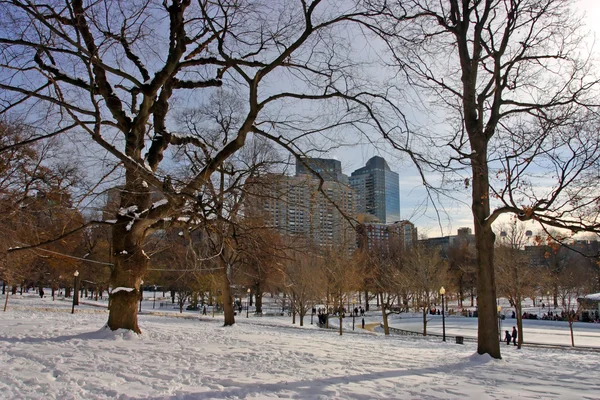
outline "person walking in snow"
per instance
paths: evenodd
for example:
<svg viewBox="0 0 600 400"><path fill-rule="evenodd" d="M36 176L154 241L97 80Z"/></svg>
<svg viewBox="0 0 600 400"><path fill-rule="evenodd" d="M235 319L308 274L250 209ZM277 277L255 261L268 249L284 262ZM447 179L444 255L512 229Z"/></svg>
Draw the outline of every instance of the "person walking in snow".
<svg viewBox="0 0 600 400"><path fill-rule="evenodd" d="M513 343L515 347L517 344L518 332L515 326L513 326L512 335Z"/></svg>
<svg viewBox="0 0 600 400"><path fill-rule="evenodd" d="M505 340L507 345L510 345L511 339L511 335L507 329L505 332Z"/></svg>

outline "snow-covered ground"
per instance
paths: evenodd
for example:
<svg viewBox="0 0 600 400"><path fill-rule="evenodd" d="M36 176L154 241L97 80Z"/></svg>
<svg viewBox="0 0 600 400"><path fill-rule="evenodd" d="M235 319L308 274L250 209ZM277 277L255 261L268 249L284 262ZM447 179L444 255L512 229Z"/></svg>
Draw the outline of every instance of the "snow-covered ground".
<svg viewBox="0 0 600 400"><path fill-rule="evenodd" d="M235 327L222 327L222 317L188 312L180 316L177 312L155 309L156 315L150 314L151 308L140 316L141 336L122 331L112 332L102 328L108 316L105 308L80 305L74 315L69 302L25 295L10 297L8 311L0 314L0 399L236 399L240 398L255 399L281 398L310 399L600 399L600 353L559 349L503 347L503 360L476 355L476 343L466 342L462 345L414 336L387 336L355 327L355 333L339 336L336 331L319 329L306 318L304 328L292 324L289 317L258 317L239 315ZM468 318L449 318L448 330L455 330L454 321L476 321ZM376 316L367 316L368 321L378 320ZM430 321L431 331L435 323L435 318Z"/></svg>

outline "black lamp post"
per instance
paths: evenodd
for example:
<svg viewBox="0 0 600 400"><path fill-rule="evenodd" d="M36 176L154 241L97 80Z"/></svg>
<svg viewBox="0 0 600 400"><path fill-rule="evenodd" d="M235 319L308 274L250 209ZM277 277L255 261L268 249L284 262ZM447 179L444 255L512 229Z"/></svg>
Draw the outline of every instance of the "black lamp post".
<svg viewBox="0 0 600 400"><path fill-rule="evenodd" d="M72 307L72 314L74 314L74 309L75 305L79 305L78 298L78 290L77 286L79 273L77 269L74 273L74 289Z"/></svg>
<svg viewBox="0 0 600 400"><path fill-rule="evenodd" d="M444 343L446 341L445 324L445 313L444 296L446 292L443 286L442 286L439 291L440 296L441 294L442 302L442 313L443 333L443 339Z"/></svg>
<svg viewBox="0 0 600 400"><path fill-rule="evenodd" d="M153 309L155 308L156 294L156 287L157 289L156 285L154 285L154 289L153 304Z"/></svg>
<svg viewBox="0 0 600 400"><path fill-rule="evenodd" d="M247 310L247 319L249 316L249 310L250 302L251 290L249 287L247 290L248 295Z"/></svg>
<svg viewBox="0 0 600 400"><path fill-rule="evenodd" d="M315 309L314 304L311 310L311 325L313 325L313 318L315 313Z"/></svg>
<svg viewBox="0 0 600 400"><path fill-rule="evenodd" d="M140 281L140 285L139 289L140 291L140 295L139 312L143 311L142 310L142 306L143 294L143 288L142 286L144 282L143 280Z"/></svg>
<svg viewBox="0 0 600 400"><path fill-rule="evenodd" d="M498 322L499 336L499 341L502 341L502 337L501 320L501 314L502 308L499 304L497 307L498 318L499 324Z"/></svg>

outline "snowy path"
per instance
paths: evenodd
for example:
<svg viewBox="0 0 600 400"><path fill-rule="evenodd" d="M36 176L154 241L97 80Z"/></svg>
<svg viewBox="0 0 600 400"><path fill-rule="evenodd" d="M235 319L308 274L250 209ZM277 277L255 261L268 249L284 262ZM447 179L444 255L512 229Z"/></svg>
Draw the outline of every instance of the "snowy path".
<svg viewBox="0 0 600 400"><path fill-rule="evenodd" d="M307 399L502 399L510 398L547 399L600 399L600 385L596 373L600 368L600 355L596 353L577 353L559 350L529 349L504 351L502 361L474 355L475 345L467 342L464 346L397 336L387 337L371 333L339 336L336 331L319 329L308 324L303 328L290 325L289 319L265 318L238 318L236 326L223 328L220 318L189 319L147 315L140 315L140 323L144 333L140 337L127 333L100 330L108 315L104 310L82 306L73 316L67 304L37 299L14 300L8 312L0 314L0 392L3 398L17 399L257 399L280 398ZM35 306L38 311L27 311Z"/></svg>

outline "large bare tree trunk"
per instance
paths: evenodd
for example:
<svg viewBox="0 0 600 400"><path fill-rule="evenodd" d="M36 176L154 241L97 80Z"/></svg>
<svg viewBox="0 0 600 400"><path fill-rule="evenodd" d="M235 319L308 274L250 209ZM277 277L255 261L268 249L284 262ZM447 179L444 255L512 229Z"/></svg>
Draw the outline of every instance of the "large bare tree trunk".
<svg viewBox="0 0 600 400"><path fill-rule="evenodd" d="M478 315L478 346L477 353L482 354L489 354L492 358L501 359L498 326L497 321L496 290L494 272L494 247L495 237L491 225L487 219L490 215L489 188L489 173L487 163L487 145L485 141L483 132L472 134L471 142L475 154L472 161L473 184L472 189L472 209L475 225L475 242L477 253L477 293Z"/></svg>
<svg viewBox="0 0 600 400"><path fill-rule="evenodd" d="M112 287L112 291L109 296L109 316L107 325L111 330L124 329L131 330L139 334L141 331L138 325L138 302L141 296L141 283L148 266L148 258L142 248L148 226L153 221L134 220L134 213L149 209L151 200L148 186L134 171L128 170L126 174L126 185L121 193L120 208L117 214L117 223L112 226L112 233L113 267L111 272L110 283Z"/></svg>
<svg viewBox="0 0 600 400"><path fill-rule="evenodd" d="M110 305L108 326L111 330L122 329L126 329L131 330L137 333L141 333L138 323L138 302L140 298L140 289L142 277L147 267L147 258L143 253L140 247L134 246L135 250L130 249L126 254L120 252L114 256L114 266L111 275L111 283L113 290L109 295ZM115 246L116 250L121 246Z"/></svg>
<svg viewBox="0 0 600 400"><path fill-rule="evenodd" d="M222 284L221 286L223 307L224 313L224 326L231 326L235 324L235 320L233 303L232 299L230 282L229 275L229 268L225 260L221 256L219 259L221 270L221 280Z"/></svg>
<svg viewBox="0 0 600 400"><path fill-rule="evenodd" d="M260 286L257 286L257 291L255 295L256 299L255 302L256 306L255 313L260 314L258 313L262 313L262 296L263 298L262 290L260 290Z"/></svg>

